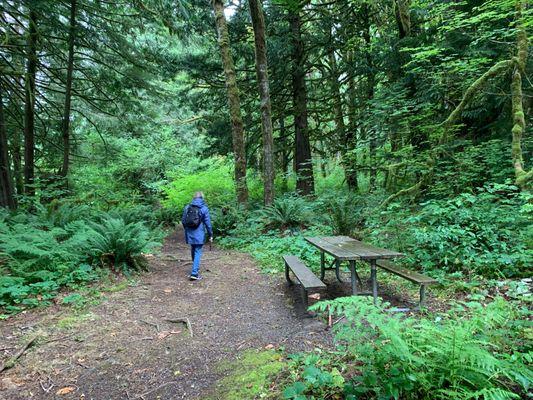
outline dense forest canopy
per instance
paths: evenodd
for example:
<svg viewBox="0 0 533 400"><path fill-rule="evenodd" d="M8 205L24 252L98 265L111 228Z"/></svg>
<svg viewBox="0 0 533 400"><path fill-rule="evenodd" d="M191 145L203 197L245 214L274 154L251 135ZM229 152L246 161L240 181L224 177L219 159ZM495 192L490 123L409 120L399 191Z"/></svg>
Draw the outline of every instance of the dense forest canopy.
<svg viewBox="0 0 533 400"><path fill-rule="evenodd" d="M479 1L417 1L277 2L264 4L268 91L270 128L274 146L262 153L261 104L255 71L254 36L248 3L236 3L226 10L228 54L232 59L236 100L226 94L213 8L206 2L5 1L2 6L2 69L3 185L7 190L1 203L13 205L17 198L43 190L63 177L75 187L77 175L91 168L122 164L121 179L142 192L156 194L173 173L184 169L197 154L234 156L241 175L262 170L262 161L267 159L271 178L275 168L282 188L287 177L295 173L298 190L303 194L313 193L313 174L327 174L328 162L341 164L345 181L350 190L417 196L430 193L438 184L444 169L457 168L465 162L464 151L497 143L505 154L493 154L506 172L482 168L468 180L471 189L486 181L512 177L522 187L530 186L528 124L531 106L527 32L531 25L530 7L518 1ZM231 135L235 113L239 114L240 133ZM235 153L234 144L240 135L245 147ZM464 182L459 183L449 193L465 190Z"/></svg>

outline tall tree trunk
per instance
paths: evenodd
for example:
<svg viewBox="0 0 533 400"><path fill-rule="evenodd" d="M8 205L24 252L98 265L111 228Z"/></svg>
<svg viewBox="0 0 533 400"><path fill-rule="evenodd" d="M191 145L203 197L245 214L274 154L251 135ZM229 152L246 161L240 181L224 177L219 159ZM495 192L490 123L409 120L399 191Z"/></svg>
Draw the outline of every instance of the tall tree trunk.
<svg viewBox="0 0 533 400"><path fill-rule="evenodd" d="M30 10L29 17L29 22L27 42L27 63L25 83L25 103L24 126L24 165L25 193L31 196L35 194L34 182L35 174L35 162L34 158L35 148L35 125L34 121L35 95L35 83L37 64L37 16L34 10Z"/></svg>
<svg viewBox="0 0 533 400"><path fill-rule="evenodd" d="M366 97L367 103L367 112L370 112L371 107L369 102L374 98L375 76L372 54L370 50L371 44L370 7L368 3L365 3L362 10L364 25L363 37L367 48L366 50L367 76L367 93ZM369 188L371 192L375 190L377 173L376 158L377 141L375 129L368 132L369 144L369 165L370 169L369 178Z"/></svg>
<svg viewBox="0 0 533 400"><path fill-rule="evenodd" d="M70 125L71 103L72 86L74 62L74 49L76 33L76 12L77 0L71 0L68 48L68 58L66 82L64 110L62 124L63 157L63 161L61 170L61 174L63 177L67 177L69 171L70 161Z"/></svg>
<svg viewBox="0 0 533 400"><path fill-rule="evenodd" d="M281 184L281 188L282 192L288 192L288 180L287 178L289 166L289 162L290 150L287 144L287 137L285 125L285 116L283 110L279 118L280 134L281 160L282 180Z"/></svg>
<svg viewBox="0 0 533 400"><path fill-rule="evenodd" d="M307 109L307 93L305 79L305 63L306 65L304 46L301 35L301 18L298 10L289 10L289 21L291 30L292 48L292 72L293 109L295 128L295 139L294 162L296 175L296 191L304 195L314 194L314 182L313 169L309 136Z"/></svg>
<svg viewBox="0 0 533 400"><path fill-rule="evenodd" d="M271 205L274 199L274 181L275 177L274 158L273 130L271 112L271 105L269 83L266 42L265 23L261 0L249 0L250 11L254 33L256 66L256 72L259 89L261 105L261 114L263 146L263 170L264 192L264 205Z"/></svg>
<svg viewBox="0 0 533 400"><path fill-rule="evenodd" d="M330 75L331 89L333 98L334 118L335 128L338 138L344 138L346 129L344 121L344 117L342 105L342 101L340 89L339 79L339 75L334 51L333 50L328 53L330 71Z"/></svg>
<svg viewBox="0 0 533 400"><path fill-rule="evenodd" d="M411 31L410 6L411 0L394 0L393 4L395 13L396 22L398 27L399 37L400 40L407 36L409 36Z"/></svg>
<svg viewBox="0 0 533 400"><path fill-rule="evenodd" d="M12 154L13 170L15 187L17 195L22 195L24 192L24 183L23 174L22 159L21 136L21 132L17 129L13 130L12 145Z"/></svg>
<svg viewBox="0 0 533 400"><path fill-rule="evenodd" d="M236 76L234 64L230 49L230 41L224 11L224 7L221 0L213 0L213 4L217 31L222 63L225 75L230 115L232 126L233 146L235 162L235 180L237 196L237 201L244 205L248 199L248 190L246 180L246 163L245 140L244 128L241 114L239 92L236 81Z"/></svg>
<svg viewBox="0 0 533 400"><path fill-rule="evenodd" d="M521 143L522 137L525 131L525 117L523 105L522 76L525 72L527 63L528 49L528 39L526 31L522 23L522 2L520 0L516 1L518 27L517 38L517 53L514 59L514 66L511 85L512 115L513 122L512 133L512 159L515 172L516 183L522 187L526 187L530 186L530 182L533 178L533 170L526 172L523 159Z"/></svg>
<svg viewBox="0 0 533 400"><path fill-rule="evenodd" d="M356 90L356 85L353 76L349 76L348 81L347 95L348 127L346 135L345 150L343 156L343 161L346 165L345 170L346 181L350 189L357 191L358 189L358 176L357 147L358 143L357 134L357 114L356 103L357 99ZM353 52L350 50L346 56L349 65L353 63ZM345 153L349 150L353 150L353 153L348 155Z"/></svg>
<svg viewBox="0 0 533 400"><path fill-rule="evenodd" d="M14 196L13 187L8 149L8 144L6 128L6 123L3 108L3 92L1 82L0 85L0 207L6 207L12 209L16 208L16 204Z"/></svg>
<svg viewBox="0 0 533 400"><path fill-rule="evenodd" d="M401 51L402 47L402 39L410 36L411 32L410 6L411 0L393 0L393 7L398 30L398 42L396 46L394 46L394 56L396 60L396 65L392 72L393 79L398 82L405 77L403 66L407 60L405 53ZM392 128L390 134L391 149L394 153L399 150L401 146L401 140L399 119L392 117ZM408 76L408 92L410 98L414 97L415 91L413 78ZM410 138L412 140L412 134Z"/></svg>
<svg viewBox="0 0 533 400"><path fill-rule="evenodd" d="M349 150L355 150L356 143L355 120L355 115L348 115L348 130L346 127L344 120L343 104L339 80L339 73L337 68L337 64L334 51L331 51L329 56L331 87L333 99L334 115L334 121L342 157L342 162L344 169L346 182L350 190L357 190L357 164L354 158L356 153L348 154ZM349 78L349 85L348 90L349 94L348 103L348 114L355 113L355 96L352 96L353 92L353 79Z"/></svg>

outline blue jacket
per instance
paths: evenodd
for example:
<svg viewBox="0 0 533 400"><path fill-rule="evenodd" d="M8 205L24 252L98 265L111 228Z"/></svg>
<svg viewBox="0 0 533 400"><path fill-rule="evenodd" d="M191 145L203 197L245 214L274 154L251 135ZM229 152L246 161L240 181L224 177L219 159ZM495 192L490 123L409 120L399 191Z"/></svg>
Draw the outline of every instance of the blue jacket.
<svg viewBox="0 0 533 400"><path fill-rule="evenodd" d="M207 206L202 198L195 198L191 203L184 208L182 218L182 223L185 229L185 238L187 244L205 244L205 228L207 230L209 237L213 237L213 232L211 223L209 210ZM185 218L187 210L190 205L194 205L200 207L200 212L201 222L199 226L195 229L185 227Z"/></svg>

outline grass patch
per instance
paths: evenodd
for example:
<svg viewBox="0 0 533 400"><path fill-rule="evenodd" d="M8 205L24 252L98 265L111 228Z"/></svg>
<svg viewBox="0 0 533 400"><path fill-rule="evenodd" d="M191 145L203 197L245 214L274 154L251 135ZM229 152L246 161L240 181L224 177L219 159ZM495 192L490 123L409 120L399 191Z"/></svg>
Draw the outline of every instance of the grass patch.
<svg viewBox="0 0 533 400"><path fill-rule="evenodd" d="M75 313L77 314L72 314L58 320L56 326L60 329L71 329L85 322L89 321L93 321L99 318L93 313L87 313L79 314Z"/></svg>
<svg viewBox="0 0 533 400"><path fill-rule="evenodd" d="M281 354L273 350L262 351L252 350L248 350L238 356L235 361L225 362L218 366L218 370L226 375L220 382L215 394L210 397L211 400L218 399L232 400L253 399L267 391L271 382L271 377L279 373L286 364L283 360Z"/></svg>
<svg viewBox="0 0 533 400"><path fill-rule="evenodd" d="M111 293L119 292L128 288L129 287L133 287L138 285L138 281L132 279L128 279L120 282L114 285L109 286L102 289L102 292L106 292Z"/></svg>

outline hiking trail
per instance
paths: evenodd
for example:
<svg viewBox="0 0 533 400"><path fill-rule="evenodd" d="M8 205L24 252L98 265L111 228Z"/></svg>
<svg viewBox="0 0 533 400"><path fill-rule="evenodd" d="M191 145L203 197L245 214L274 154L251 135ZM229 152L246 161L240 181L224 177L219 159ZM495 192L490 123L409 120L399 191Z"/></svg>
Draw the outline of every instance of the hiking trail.
<svg viewBox="0 0 533 400"><path fill-rule="evenodd" d="M99 304L86 306L77 311L68 307L55 305L44 309L27 311L0 323L0 361L5 362L33 338L38 338L19 358L13 368L0 373L0 400L33 399L90 399L99 400L122 399L191 399L216 398L215 386L224 374L217 367L221 362L234 360L244 350L284 347L288 353L329 345L331 337L319 320L307 317L303 311L298 290L287 286L281 273L270 277L262 274L249 255L205 245L201 269L204 279L195 283L188 280L191 265L189 248L184 243L182 229L166 237L161 253L149 256L150 271L139 276L137 284L124 289L106 291Z"/></svg>

